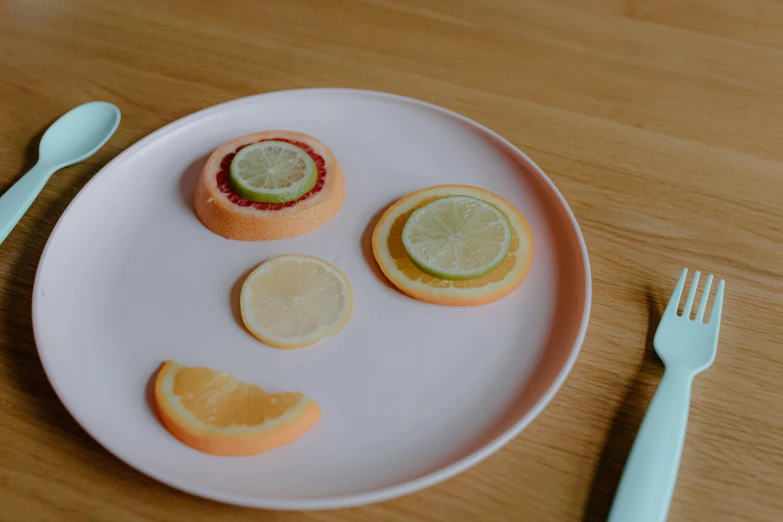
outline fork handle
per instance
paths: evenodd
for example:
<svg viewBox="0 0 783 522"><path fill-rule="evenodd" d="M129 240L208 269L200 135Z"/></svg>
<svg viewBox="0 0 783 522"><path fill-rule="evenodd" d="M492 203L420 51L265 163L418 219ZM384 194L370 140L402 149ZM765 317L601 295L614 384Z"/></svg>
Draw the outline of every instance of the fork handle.
<svg viewBox="0 0 783 522"><path fill-rule="evenodd" d="M667 517L675 484L685 437L693 375L668 369L664 375L645 416L626 464L607 522L664 522Z"/></svg>

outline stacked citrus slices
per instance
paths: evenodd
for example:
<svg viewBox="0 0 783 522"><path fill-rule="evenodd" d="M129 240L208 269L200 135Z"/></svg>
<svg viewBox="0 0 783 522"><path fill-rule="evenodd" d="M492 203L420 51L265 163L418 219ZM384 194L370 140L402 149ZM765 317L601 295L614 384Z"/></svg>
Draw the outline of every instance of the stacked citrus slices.
<svg viewBox="0 0 783 522"><path fill-rule="evenodd" d="M382 271L392 283L404 293L419 300L442 305L469 306L490 303L503 297L519 286L529 271L533 250L533 238L531 228L519 211L503 198L484 189L462 185L440 185L412 193L393 204L382 216L375 228L372 241L374 255Z"/></svg>
<svg viewBox="0 0 783 522"><path fill-rule="evenodd" d="M342 168L330 150L316 138L302 133L285 131L264 131L239 137L220 146L209 156L194 190L194 204L197 216L207 228L224 237L241 240L268 240L292 237L312 231L326 223L337 214L344 200L345 184Z"/></svg>

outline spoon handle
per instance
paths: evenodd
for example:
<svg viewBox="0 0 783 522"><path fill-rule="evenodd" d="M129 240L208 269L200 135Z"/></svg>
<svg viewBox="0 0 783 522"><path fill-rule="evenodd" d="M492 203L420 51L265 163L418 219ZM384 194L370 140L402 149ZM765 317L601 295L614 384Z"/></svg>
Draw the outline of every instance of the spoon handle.
<svg viewBox="0 0 783 522"><path fill-rule="evenodd" d="M39 162L0 197L0 243L2 243L28 209L40 192L56 168Z"/></svg>

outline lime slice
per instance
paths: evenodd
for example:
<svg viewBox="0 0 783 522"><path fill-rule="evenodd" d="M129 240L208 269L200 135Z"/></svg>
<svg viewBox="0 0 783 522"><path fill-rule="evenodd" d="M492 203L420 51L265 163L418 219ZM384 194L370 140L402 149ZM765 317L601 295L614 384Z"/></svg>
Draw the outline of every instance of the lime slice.
<svg viewBox="0 0 783 522"><path fill-rule="evenodd" d="M236 154L231 163L229 180L231 186L237 194L248 200L271 203L283 203L296 200L313 188L317 180L318 171L314 160L301 148L283 141L270 140L257 143L244 147Z"/></svg>
<svg viewBox="0 0 783 522"><path fill-rule="evenodd" d="M402 242L411 261L422 271L436 278L450 280L469 280L483 276L499 267L507 256L511 241L511 228L507 219L495 206L476 198L465 196L449 196L434 200L413 212L406 222L402 232Z"/></svg>

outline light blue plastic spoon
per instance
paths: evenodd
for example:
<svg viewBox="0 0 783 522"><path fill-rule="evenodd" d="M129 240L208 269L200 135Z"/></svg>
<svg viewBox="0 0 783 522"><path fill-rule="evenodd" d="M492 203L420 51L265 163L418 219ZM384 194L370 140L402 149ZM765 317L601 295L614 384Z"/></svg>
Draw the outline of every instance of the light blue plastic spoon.
<svg viewBox="0 0 783 522"><path fill-rule="evenodd" d="M52 124L43 135L39 147L39 158L35 166L0 197L0 243L2 243L31 205L53 173L60 169L85 160L101 148L117 129L121 117L119 109L109 102L96 101L83 104L69 111Z"/></svg>

